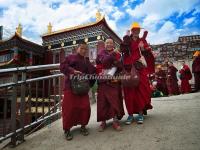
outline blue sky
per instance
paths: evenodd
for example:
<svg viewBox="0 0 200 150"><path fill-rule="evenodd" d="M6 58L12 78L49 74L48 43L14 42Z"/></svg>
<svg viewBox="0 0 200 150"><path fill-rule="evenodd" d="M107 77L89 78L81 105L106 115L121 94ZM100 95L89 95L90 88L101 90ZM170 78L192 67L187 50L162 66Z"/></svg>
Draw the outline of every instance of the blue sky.
<svg viewBox="0 0 200 150"><path fill-rule="evenodd" d="M41 44L41 40L40 36L47 31L47 26L50 21L53 26L53 30L57 30L94 21L95 21L95 14L98 9L105 17L110 27L121 37L122 37L134 21L138 21L145 30L149 31L148 40L151 44L156 44L177 41L178 36L196 34L200 34L200 0L123 0L54 0L0 0L0 25L3 25L6 31L14 32L18 24L21 23L23 27L23 36L30 40ZM9 37L9 34L5 35Z"/></svg>

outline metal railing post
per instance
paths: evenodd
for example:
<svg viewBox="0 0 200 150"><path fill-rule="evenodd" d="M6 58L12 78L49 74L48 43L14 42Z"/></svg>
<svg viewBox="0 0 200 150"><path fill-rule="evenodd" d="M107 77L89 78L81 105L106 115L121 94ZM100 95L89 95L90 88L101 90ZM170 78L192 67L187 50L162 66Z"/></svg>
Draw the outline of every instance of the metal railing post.
<svg viewBox="0 0 200 150"><path fill-rule="evenodd" d="M61 82L61 77L58 77L59 84L58 82L59 86L59 109L61 112L61 106L62 108L61 104L62 98L62 93L61 89L62 91Z"/></svg>
<svg viewBox="0 0 200 150"><path fill-rule="evenodd" d="M13 86L13 91L11 105L11 129L14 134L11 136L11 144L12 146L16 146L17 137L16 132L16 110L17 94L17 87L18 73L16 72L14 73L13 74L13 82L17 84Z"/></svg>
<svg viewBox="0 0 200 150"><path fill-rule="evenodd" d="M14 147L19 143L24 141L28 131L30 134L42 127L48 124L49 125L53 121L61 117L61 104L62 94L60 84L61 86L61 77L64 75L60 73L49 75L45 74L39 77L33 77L27 74L37 71L53 69L58 69L59 64L52 64L50 65L32 66L11 68L5 69L0 69L0 73L7 74L12 74L12 81L8 82L9 83L0 84L0 89L7 89L4 95L0 95L4 98L3 113L3 121L2 123L3 127L2 136L0 136L0 142L4 141L10 138L11 140L10 145ZM31 108L35 106L36 108L36 115L35 113L36 120L31 121L32 117ZM11 102L11 118L7 116L7 109L10 108L10 103L7 102ZM57 78L59 83L59 92L57 92L56 82ZM42 82L42 88L41 93L39 93L40 82ZM39 112L38 106L42 106L42 115L40 110ZM31 122L26 122L26 116L28 120L29 118ZM10 96L12 96L10 99L9 92L12 92ZM10 127L8 132L6 131L8 127ZM42 94L42 99L39 98ZM9 122L6 121L7 117ZM36 89L35 92L32 90ZM56 95L59 94L59 96ZM39 101L42 100L42 102Z"/></svg>
<svg viewBox="0 0 200 150"><path fill-rule="evenodd" d="M6 97L4 100L4 106L3 115L4 113L3 122L3 136L5 136L7 132L7 128L6 127L7 121L6 123L7 119L7 109L8 105L7 107L7 101L8 101Z"/></svg>
<svg viewBox="0 0 200 150"><path fill-rule="evenodd" d="M25 121L24 123L25 119L25 102L26 104L25 100L26 88L26 82L25 84L26 78L26 72L22 72L22 81L23 81L25 82L21 84L21 94L20 109L20 128L22 128L22 130L20 134L20 141L23 142L24 140L24 133L25 135L24 131L25 133L24 129Z"/></svg>

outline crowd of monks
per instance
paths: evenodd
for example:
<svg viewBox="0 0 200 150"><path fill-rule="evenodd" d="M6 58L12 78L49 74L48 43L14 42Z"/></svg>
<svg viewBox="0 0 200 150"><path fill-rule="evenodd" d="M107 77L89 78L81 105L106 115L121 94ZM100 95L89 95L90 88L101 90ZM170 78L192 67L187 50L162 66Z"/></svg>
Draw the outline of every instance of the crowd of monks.
<svg viewBox="0 0 200 150"><path fill-rule="evenodd" d="M200 89L200 53L198 50L194 55L194 59L192 65L192 71L191 70L187 64L186 65L185 61L181 61L181 68L179 71L173 64L173 62L169 61L162 65L158 65L156 68L155 73L151 74L150 77L151 86L152 92L152 97L167 96L183 94L199 91ZM190 80L193 78L192 73L194 74L194 90L192 91ZM180 81L180 85L179 87L178 81Z"/></svg>
<svg viewBox="0 0 200 150"><path fill-rule="evenodd" d="M86 137L89 133L86 127L89 121L91 112L90 103L88 93L82 94L76 94L72 91L70 79L71 75L95 75L102 76L107 75L110 70L113 76L119 75L125 71L130 72L133 66L135 67L139 76L139 83L137 86L131 87L122 86L121 80L113 79L105 79L89 80L90 87L92 87L96 81L98 86L97 91L97 122L100 122L98 130L99 132L103 132L108 127L106 122L112 118L112 126L117 132L122 130L119 120L125 115L123 101L124 99L125 106L128 113L128 116L125 124L129 125L135 120L138 124L142 124L144 120L144 115L148 115L146 111L153 108L151 104L152 84L156 81L155 88L161 91L166 95L179 94L179 88L177 82L178 80L176 74L178 70L174 67L172 63L168 61L168 69L167 74L162 68L158 68L155 73L155 65L153 53L146 40L147 33L146 31L142 38L139 37L141 28L139 24L135 22L132 24L131 29L124 38L119 51L114 51L114 41L110 38L106 39L105 44L105 49L98 53L96 60L96 65L92 64L86 57L88 47L86 43L80 43L77 49L77 53L67 56L64 61L60 65L60 70L65 76L64 93L64 97L62 101L62 118L64 134L67 140L73 139L73 135L71 130L72 126L81 125L80 133ZM188 93L191 89L188 81L191 79L191 73L189 67L183 63L183 67L180 71L181 87L181 92ZM196 81L199 83L199 73L200 71L199 66L200 58L195 59L193 72L195 73ZM199 88L199 84L196 87Z"/></svg>

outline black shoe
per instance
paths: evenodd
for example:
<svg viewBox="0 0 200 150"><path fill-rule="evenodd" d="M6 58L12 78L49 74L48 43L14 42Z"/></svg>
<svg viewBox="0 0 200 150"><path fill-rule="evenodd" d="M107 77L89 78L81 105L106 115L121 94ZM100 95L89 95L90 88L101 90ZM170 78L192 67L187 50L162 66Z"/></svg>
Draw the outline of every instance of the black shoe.
<svg viewBox="0 0 200 150"><path fill-rule="evenodd" d="M147 110L143 110L143 115L147 115Z"/></svg>
<svg viewBox="0 0 200 150"><path fill-rule="evenodd" d="M89 135L89 134L88 130L84 127L81 127L81 131L80 129L81 134L85 136Z"/></svg>
<svg viewBox="0 0 200 150"><path fill-rule="evenodd" d="M65 131L64 135L65 135L66 140L67 140L69 141L73 139L73 136L70 131Z"/></svg>

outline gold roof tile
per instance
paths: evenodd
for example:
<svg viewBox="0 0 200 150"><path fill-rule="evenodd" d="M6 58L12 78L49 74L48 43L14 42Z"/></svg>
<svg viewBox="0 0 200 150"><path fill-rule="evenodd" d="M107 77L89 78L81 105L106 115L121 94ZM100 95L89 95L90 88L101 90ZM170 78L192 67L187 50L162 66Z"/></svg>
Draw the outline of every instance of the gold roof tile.
<svg viewBox="0 0 200 150"><path fill-rule="evenodd" d="M103 16L102 17L102 18L94 22L84 24L76 26L63 29L51 32L52 33L46 33L41 36L43 37L48 36L60 33L65 32L72 31L70 30L75 30L86 27L92 26L97 24L106 18Z"/></svg>

